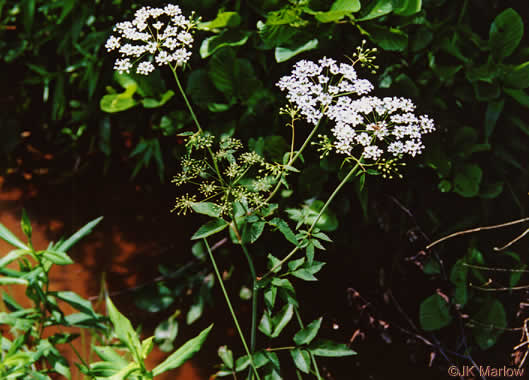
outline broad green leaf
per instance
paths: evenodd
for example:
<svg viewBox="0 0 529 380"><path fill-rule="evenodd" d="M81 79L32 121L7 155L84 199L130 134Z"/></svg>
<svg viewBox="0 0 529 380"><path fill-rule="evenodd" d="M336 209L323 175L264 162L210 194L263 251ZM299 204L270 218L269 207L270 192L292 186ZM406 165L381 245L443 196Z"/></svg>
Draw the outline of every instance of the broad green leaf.
<svg viewBox="0 0 529 380"><path fill-rule="evenodd" d="M321 216L317 222L315 226L322 231L331 232L337 229L339 224L336 216L328 207ZM312 202L308 209L310 211L308 216L306 219L306 224L312 225L316 219L317 216L323 207L325 202L317 200Z"/></svg>
<svg viewBox="0 0 529 380"><path fill-rule="evenodd" d="M216 18L210 21L203 22L199 22L196 29L210 31L217 29L228 27L235 27L240 26L241 18L237 12L219 12L216 17Z"/></svg>
<svg viewBox="0 0 529 380"><path fill-rule="evenodd" d="M201 226L190 239L193 240L202 239L217 233L223 230L228 227L228 223L222 219L215 219Z"/></svg>
<svg viewBox="0 0 529 380"><path fill-rule="evenodd" d="M453 181L454 185L454 191L460 195L467 198L476 196L479 192L479 189L482 178L482 169L475 164L466 164L462 166L457 168Z"/></svg>
<svg viewBox="0 0 529 380"><path fill-rule="evenodd" d="M243 233L242 239L244 243L253 243L258 240L262 233L263 233L266 222L262 221L258 221L258 222L251 223L247 223L244 228Z"/></svg>
<svg viewBox="0 0 529 380"><path fill-rule="evenodd" d="M141 100L142 104L144 108L156 108L161 107L167 103L175 94L173 90L168 90L161 96L160 100L159 100L152 98L145 98Z"/></svg>
<svg viewBox="0 0 529 380"><path fill-rule="evenodd" d="M241 46L245 44L249 38L249 34L238 30L228 30L220 34L204 39L201 45L199 50L201 58L206 58L214 53L219 49L223 47L230 46Z"/></svg>
<svg viewBox="0 0 529 380"><path fill-rule="evenodd" d="M365 27L369 34L369 38L383 49L387 51L397 51L402 52L407 48L408 44L408 35L400 29L390 27L388 28L383 26L375 25L370 25Z"/></svg>
<svg viewBox="0 0 529 380"><path fill-rule="evenodd" d="M309 345L308 349L312 354L316 356L331 357L340 357L347 356L356 355L356 352L350 349L347 345L327 340L319 340Z"/></svg>
<svg viewBox="0 0 529 380"><path fill-rule="evenodd" d="M200 350L207 337L213 326L214 325L210 325L209 327L202 331L199 335L192 339L188 341L176 351L172 354L164 361L160 364L154 368L152 372L155 377L162 373L180 366L186 361L191 358L194 354Z"/></svg>
<svg viewBox="0 0 529 380"><path fill-rule="evenodd" d="M210 202L200 202L196 203L192 203L191 207L195 212L217 218L220 216L222 209L221 207L214 203Z"/></svg>
<svg viewBox="0 0 529 380"><path fill-rule="evenodd" d="M507 326L507 320L505 310L501 302L495 298L489 298L482 306L478 312L478 313L472 316L473 326L473 335L477 343L482 350L485 350L493 346L504 331Z"/></svg>
<svg viewBox="0 0 529 380"><path fill-rule="evenodd" d="M29 247L24 244L2 224L0 222L0 238L13 246L24 250L28 250L29 252Z"/></svg>
<svg viewBox="0 0 529 380"><path fill-rule="evenodd" d="M420 306L419 319L422 328L426 331L433 331L438 330L448 325L452 322L452 316L450 312L449 306L445 299L438 294L434 294L423 301Z"/></svg>
<svg viewBox="0 0 529 380"><path fill-rule="evenodd" d="M307 11L307 13L312 14L319 22L323 23L336 22L340 20L344 17L353 13L357 12L361 9L361 5L359 0L336 0L332 5L329 11L321 11L317 12L311 11Z"/></svg>
<svg viewBox="0 0 529 380"><path fill-rule="evenodd" d="M497 16L491 24L489 32L489 44L492 54L496 59L500 60L511 55L519 44L524 33L524 24L520 15L513 8L508 8Z"/></svg>
<svg viewBox="0 0 529 380"><path fill-rule="evenodd" d="M318 39L312 39L304 44L292 49L283 47L276 47L275 52L275 59L278 63L286 61L295 56L303 52L315 49L318 45Z"/></svg>
<svg viewBox="0 0 529 380"><path fill-rule="evenodd" d="M122 314L118 310L113 303L109 297L107 297L106 300L107 311L110 319L114 327L116 335L129 349L137 359L141 352L141 345L138 336L136 332L133 328L131 322Z"/></svg>
<svg viewBox="0 0 529 380"><path fill-rule="evenodd" d="M135 106L139 103L132 97L136 89L132 87L122 93L116 94L109 94L105 95L101 98L100 105L100 109L105 112L109 113L113 113L122 112Z"/></svg>
<svg viewBox="0 0 529 380"><path fill-rule="evenodd" d="M99 217L89 222L75 233L69 238L65 241L55 247L56 250L67 251L75 244L81 239L91 233L93 228L103 219L103 217Z"/></svg>
<svg viewBox="0 0 529 380"><path fill-rule="evenodd" d="M395 6L393 10L395 14L397 14L401 16L408 16L412 15L421 11L422 5L422 0L401 0L400 2L400 6Z"/></svg>
<svg viewBox="0 0 529 380"><path fill-rule="evenodd" d="M322 318L321 316L319 319L315 320L308 325L304 328L296 333L293 339L297 346L306 344L310 344L311 342L316 336L321 326Z"/></svg>
<svg viewBox="0 0 529 380"><path fill-rule="evenodd" d="M365 21L380 17L390 13L393 11L393 0L376 0L367 12L367 13L357 20L360 21Z"/></svg>
<svg viewBox="0 0 529 380"><path fill-rule="evenodd" d="M273 317L272 321L273 325L273 330L270 337L278 337L282 331L291 320L294 313L294 307L291 303L283 307L277 315Z"/></svg>
<svg viewBox="0 0 529 380"><path fill-rule="evenodd" d="M42 256L54 264L59 265L64 265L73 264L73 260L64 252L52 250L47 250L42 252Z"/></svg>
<svg viewBox="0 0 529 380"><path fill-rule="evenodd" d="M294 362L294 363L299 370L307 374L309 373L311 365L310 356L309 352L305 350L296 348L292 350L290 350L290 353Z"/></svg>
<svg viewBox="0 0 529 380"><path fill-rule="evenodd" d="M513 67L504 75L503 82L506 87L518 89L523 89L529 87L529 61Z"/></svg>

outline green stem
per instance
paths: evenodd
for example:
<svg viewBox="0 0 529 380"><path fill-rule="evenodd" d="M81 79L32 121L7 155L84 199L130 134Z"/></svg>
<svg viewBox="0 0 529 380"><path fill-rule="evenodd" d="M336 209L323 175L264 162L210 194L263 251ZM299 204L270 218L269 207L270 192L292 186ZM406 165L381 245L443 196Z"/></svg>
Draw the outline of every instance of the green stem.
<svg viewBox="0 0 529 380"><path fill-rule="evenodd" d="M169 65L173 74L174 77L179 90L184 100L189 111L196 126L197 126L198 132L202 132L202 129L198 120L191 105L179 80L178 76L176 72L176 68L171 65Z"/></svg>
<svg viewBox="0 0 529 380"><path fill-rule="evenodd" d="M176 68L169 64L174 77L178 88L184 100L199 133L203 132L202 128L194 111L181 84L176 72ZM211 157L218 177L221 183L225 183L221 175L216 158L209 146L207 149Z"/></svg>
<svg viewBox="0 0 529 380"><path fill-rule="evenodd" d="M315 227L317 223L327 208L334 199L343 186L347 183L352 176L353 176L360 165L361 157L357 163L345 177L340 183L329 197L312 224L308 230L306 234L310 234ZM261 278L265 278L272 274L276 269L280 267L287 261L300 249L297 245L293 250L263 276Z"/></svg>
<svg viewBox="0 0 529 380"><path fill-rule="evenodd" d="M247 260L250 272L252 279L252 308L251 327L250 346L250 350L252 354L254 353L256 344L257 317L258 297L258 290L256 278L257 277L253 260L244 243L236 222L235 215L232 215L232 224L237 238L240 244L244 254ZM252 379L251 371L250 373L250 380Z"/></svg>
<svg viewBox="0 0 529 380"><path fill-rule="evenodd" d="M256 367L255 366L252 355L247 344L241 329L236 315L233 308L219 271L217 265L210 247L205 237L203 240L204 242L214 269L216 275L220 285L223 294L236 327L237 330L242 342L247 355L250 361L250 364L254 372L257 379L260 380L260 378Z"/></svg>
<svg viewBox="0 0 529 380"><path fill-rule="evenodd" d="M292 155L287 165L290 166L294 163L304 150L316 132L320 124L322 119L320 119L308 136L301 147L296 153L292 158ZM279 189L281 185L280 178L283 174L283 172L279 173L276 178L277 183L275 187L264 202L263 201L263 205L268 203L275 195Z"/></svg>

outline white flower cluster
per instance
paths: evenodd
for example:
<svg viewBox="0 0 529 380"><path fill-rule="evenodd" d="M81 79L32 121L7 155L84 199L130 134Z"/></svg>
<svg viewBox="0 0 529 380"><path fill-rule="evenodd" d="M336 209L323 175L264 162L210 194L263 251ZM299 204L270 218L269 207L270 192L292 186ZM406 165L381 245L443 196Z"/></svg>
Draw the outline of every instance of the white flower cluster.
<svg viewBox="0 0 529 380"><path fill-rule="evenodd" d="M135 63L147 55L148 59L138 63L135 71L139 74L147 75L155 69L152 58L156 64L160 66L170 64L177 66L182 66L187 63L191 55L190 49L193 43L193 30L195 23L192 18L183 17L180 6L169 4L162 8L143 7L135 12L135 19L119 23L112 30L117 34L110 36L105 45L107 51L117 50L122 56L115 61L114 70L128 73Z"/></svg>
<svg viewBox="0 0 529 380"><path fill-rule="evenodd" d="M334 136L333 149L340 154L352 155L355 148L361 148L363 159L379 160L385 151L396 158L406 154L415 156L423 150L422 135L435 131L434 122L426 115L417 116L414 114L415 106L410 99L391 97L380 98L371 96L364 96L373 90L373 85L367 80L358 78L353 66L345 63L338 64L333 59L323 58L318 63L302 60L295 65L291 75L281 78L277 84L282 90L287 91L287 99L294 104L308 122L316 125L325 116L335 124L331 130Z"/></svg>
<svg viewBox="0 0 529 380"><path fill-rule="evenodd" d="M303 60L296 63L291 75L282 77L276 85L283 91L287 91L287 99L297 107L309 123L317 124L323 115L327 107L332 103L334 99L347 94L363 95L368 93L373 89L373 85L367 80L363 79L358 79L356 72L353 66L345 63L338 64L335 60L327 58L322 58L316 63L311 61Z"/></svg>
<svg viewBox="0 0 529 380"><path fill-rule="evenodd" d="M363 148L363 158L377 161L386 151L396 157L406 154L414 157L423 151L422 135L435 131L434 122L426 115L417 116L414 114L415 106L411 100L403 98L393 97L380 98L370 96L366 96L353 100L350 96L345 96L329 107L327 114L328 118L336 123L331 131L336 139L334 144L337 152L351 155L354 148L359 146Z"/></svg>

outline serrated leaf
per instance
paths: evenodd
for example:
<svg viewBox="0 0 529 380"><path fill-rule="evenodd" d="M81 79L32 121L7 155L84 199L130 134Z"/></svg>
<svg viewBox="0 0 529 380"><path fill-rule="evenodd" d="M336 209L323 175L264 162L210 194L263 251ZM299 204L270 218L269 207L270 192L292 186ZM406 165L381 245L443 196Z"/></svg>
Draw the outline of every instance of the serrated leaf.
<svg viewBox="0 0 529 380"><path fill-rule="evenodd" d="M269 222L272 226L276 226L286 239L290 242L295 245L298 245L299 243L294 233L283 219L277 217L273 219Z"/></svg>
<svg viewBox="0 0 529 380"><path fill-rule="evenodd" d="M273 336L272 335L273 328L273 324L271 316L268 310L264 310L263 314L259 323L258 329L264 334L269 337Z"/></svg>
<svg viewBox="0 0 529 380"><path fill-rule="evenodd" d="M220 346L217 352L219 357L220 357L224 364L227 368L232 369L234 368L234 360L232 351L228 349L228 348L225 344L224 346Z"/></svg>
<svg viewBox="0 0 529 380"><path fill-rule="evenodd" d="M310 271L305 268L302 268L290 273L294 276L300 279L307 281L317 281L317 279Z"/></svg>

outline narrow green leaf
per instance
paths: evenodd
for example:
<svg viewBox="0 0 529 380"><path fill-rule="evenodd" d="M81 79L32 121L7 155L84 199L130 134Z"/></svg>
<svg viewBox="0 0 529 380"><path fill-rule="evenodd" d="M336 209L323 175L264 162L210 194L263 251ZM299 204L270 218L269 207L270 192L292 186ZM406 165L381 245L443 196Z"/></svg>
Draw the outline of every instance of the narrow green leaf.
<svg viewBox="0 0 529 380"><path fill-rule="evenodd" d="M30 241L31 241L32 231L31 223L25 209L22 210L22 215L21 226L22 230L28 239Z"/></svg>
<svg viewBox="0 0 529 380"><path fill-rule="evenodd" d="M61 291L54 294L57 298L66 302L73 307L78 310L95 318L99 317L98 316L93 309L91 302L83 298L74 292L72 291Z"/></svg>
<svg viewBox="0 0 529 380"><path fill-rule="evenodd" d="M109 317L114 327L116 335L129 349L135 356L137 359L139 357L141 350L141 345L138 336L136 332L133 328L131 322L122 314L118 310L108 296L106 299L106 304Z"/></svg>
<svg viewBox="0 0 529 380"><path fill-rule="evenodd" d="M13 246L24 250L28 250L29 252L29 247L24 244L2 224L0 222L0 238Z"/></svg>
<svg viewBox="0 0 529 380"><path fill-rule="evenodd" d="M55 247L56 250L67 251L75 244L81 239L91 233L93 228L104 218L101 216L89 222L75 233L69 238L65 241Z"/></svg>
<svg viewBox="0 0 529 380"><path fill-rule="evenodd" d="M305 268L302 268L290 273L294 276L303 280L308 281L317 281L317 279L310 271Z"/></svg>
<svg viewBox="0 0 529 380"><path fill-rule="evenodd" d="M288 225L283 219L277 217L272 219L269 223L273 226L277 227L279 230L284 236L288 241L295 245L298 245L299 243L295 235Z"/></svg>
<svg viewBox="0 0 529 380"><path fill-rule="evenodd" d="M529 61L513 67L508 71L503 79L503 81L506 87L514 88L519 89L523 89L529 87Z"/></svg>
<svg viewBox="0 0 529 380"><path fill-rule="evenodd" d="M320 319L315 320L308 325L304 328L296 333L293 339L297 346L306 344L310 344L311 342L316 336L321 326L322 321L322 317L318 318Z"/></svg>
<svg viewBox="0 0 529 380"><path fill-rule="evenodd" d="M365 21L380 17L390 13L393 11L393 4L392 0L376 0L373 5L366 14L362 17L357 20L360 21Z"/></svg>
<svg viewBox="0 0 529 380"><path fill-rule="evenodd" d="M31 252L24 249L17 249L19 250L15 250L11 251L5 256L0 259L0 268L4 267L11 262L27 254L30 254Z"/></svg>
<svg viewBox="0 0 529 380"><path fill-rule="evenodd" d="M27 285L30 283L26 280L21 278L3 277L0 277L0 285L20 284L21 285Z"/></svg>
<svg viewBox="0 0 529 380"><path fill-rule="evenodd" d="M220 34L204 39L201 45L199 50L201 58L205 59L206 58L214 53L218 50L223 47L232 46L241 46L245 44L249 38L249 34L238 30L229 30Z"/></svg>
<svg viewBox="0 0 529 380"><path fill-rule="evenodd" d="M215 219L201 226L190 239L193 240L202 239L217 233L223 230L228 227L228 223L222 219Z"/></svg>
<svg viewBox="0 0 529 380"><path fill-rule="evenodd" d="M73 260L64 252L52 250L47 250L42 252L42 256L54 264L59 265L64 265L73 264Z"/></svg>
<svg viewBox="0 0 529 380"><path fill-rule="evenodd" d="M213 326L214 325L210 325L209 327L202 331L199 335L192 339L188 341L176 351L172 354L164 361L160 364L154 368L152 372L155 377L162 373L180 366L186 361L191 358L194 354L200 350L207 337Z"/></svg>

